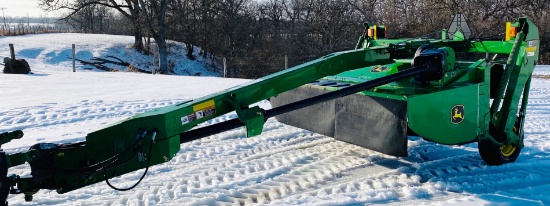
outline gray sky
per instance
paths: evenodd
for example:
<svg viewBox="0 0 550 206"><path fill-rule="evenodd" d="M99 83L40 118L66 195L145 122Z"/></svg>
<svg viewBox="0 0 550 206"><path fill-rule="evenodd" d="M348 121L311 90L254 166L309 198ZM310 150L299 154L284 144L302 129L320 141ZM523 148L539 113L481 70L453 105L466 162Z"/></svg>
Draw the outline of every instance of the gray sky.
<svg viewBox="0 0 550 206"><path fill-rule="evenodd" d="M0 8L7 8L3 10L5 16L15 17L17 16L22 17L26 17L28 12L28 15L32 17L47 16L53 17L56 15L51 14L47 14L42 11L42 10L38 8L38 0L0 0ZM0 15L2 15L1 12Z"/></svg>

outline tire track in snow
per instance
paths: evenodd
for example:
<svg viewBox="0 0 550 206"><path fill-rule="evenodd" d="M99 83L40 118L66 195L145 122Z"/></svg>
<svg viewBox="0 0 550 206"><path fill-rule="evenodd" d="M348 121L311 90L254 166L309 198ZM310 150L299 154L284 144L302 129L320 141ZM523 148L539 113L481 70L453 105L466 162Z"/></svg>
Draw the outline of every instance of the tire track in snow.
<svg viewBox="0 0 550 206"><path fill-rule="evenodd" d="M388 197L382 198L376 196L384 194L392 199L400 198L406 196L408 187L418 187L421 183L421 178L416 174L403 173L404 169L412 167L419 162L433 162L442 159L447 158L447 156L432 156L432 154L450 152L451 148L441 146L437 147L421 145L414 147L410 153L416 153L416 157L402 158L397 158L370 151L369 158L375 157L376 161L354 167L349 167L341 171L340 175L332 181L325 182L317 187L313 187L303 191L293 192L291 196L281 198L286 199L297 200L307 198L323 198L331 195L348 194L356 195L357 191L365 192L365 194L370 195L372 199L379 201L388 199ZM290 204L287 202L275 201L276 204ZM354 151L369 150L357 147Z"/></svg>
<svg viewBox="0 0 550 206"><path fill-rule="evenodd" d="M267 172L270 178L257 180L252 184L243 187L239 184L228 184L232 187L222 189L236 188L234 192L223 192L230 195L220 197L215 200L208 201L219 201L220 204L232 204L245 205L257 203L264 204L293 195L305 193L311 193L311 191L325 191L331 187L345 188L344 191L353 190L358 190L357 186L350 186L343 183L353 182L365 178L373 177L396 169L407 164L399 162L396 158L390 159L388 156L345 143L337 141L332 141L329 144L319 145L307 149L312 150L310 155L305 155L311 160L301 164L295 164L290 168L286 167L281 171L274 169L277 174ZM272 156L267 159L253 159L259 162L271 162L287 154L282 153ZM188 191L191 197L196 197L201 195L208 196L206 195L214 189L210 189L196 193ZM382 181L370 182L367 187L373 188L384 187ZM239 164L253 164L255 163L243 158ZM437 151L433 149L424 149L425 153ZM212 183L209 185L215 185L221 183ZM329 149L321 149L326 146ZM262 171L264 176L266 171ZM296 155L295 151L292 155Z"/></svg>
<svg viewBox="0 0 550 206"><path fill-rule="evenodd" d="M299 155L292 155L284 157L287 153L297 149L301 150L307 148L326 144L335 140L315 135L298 129L294 129L300 132L281 133L281 131L273 131L278 135L271 137L267 134L268 138L256 139L259 141L266 142L275 142L271 146L258 149L249 149L246 153L237 155L230 157L220 158L220 161L204 165L203 172L193 174L189 177L180 178L182 184L178 184L169 191L173 191L174 195L180 199L186 196L191 196L204 195L215 190L230 190L234 187L238 187L242 185L246 185L250 182L255 182L259 180L271 177L284 172L288 165L297 164L300 162L308 161L311 157ZM233 200L226 200L222 202L233 202ZM283 128L282 131L288 131L288 128ZM280 141L280 137L284 137L284 141ZM231 199L236 197L225 197Z"/></svg>
<svg viewBox="0 0 550 206"><path fill-rule="evenodd" d="M235 188L245 188L243 189L238 189L232 194L228 195L228 199L223 202L230 203L235 203L239 201L244 201L243 197L248 193L254 193L253 191L259 187L265 188L265 180L273 178L277 178L286 174L295 168L313 161L316 155L305 154L302 150L306 150L310 148L316 148L322 150L331 149L332 139L323 139L303 144L298 148L295 146L286 147L271 151L266 151L246 158L224 166L222 170L211 170L207 173L196 175L187 182L187 187L185 191L188 195L195 196L205 193L209 193L213 191L227 190L231 190ZM212 176L218 179L211 179ZM206 182L202 181L206 178ZM217 201L223 200L219 198ZM301 150L297 152L294 150Z"/></svg>
<svg viewBox="0 0 550 206"><path fill-rule="evenodd" d="M486 194L490 195L497 194L506 194L501 197L505 197L509 194L513 194L518 190L534 188L550 184L550 179L547 178L550 171L550 160L537 161L536 166L532 162L519 160L515 163L498 166L489 166L482 162L480 157L474 154L461 156L457 158L448 158L420 165L413 174L420 175L422 179L427 180L417 187L407 190L417 193L420 191L426 194L433 193L425 196L433 202L440 199L444 199L442 203L449 199L457 199L462 197L466 194ZM536 197L532 200L527 196L517 196L511 195L510 200L518 201L519 198L528 205L545 205ZM416 195L414 198L403 199L397 205L410 205L426 201ZM391 203L387 201L380 203Z"/></svg>
<svg viewBox="0 0 550 206"><path fill-rule="evenodd" d="M464 193L485 193L504 192L550 184L550 179L546 178L550 171L550 161L539 162L536 167L529 163L518 162L497 167L486 165L477 154L464 154L457 156L453 156L426 161L403 163L403 167L385 172L378 175L372 175L361 178L350 178L352 181L336 184L331 184L319 190L296 195L290 199L296 200L311 198L318 199L335 194L353 196L357 196L356 191L361 191L362 195L372 195L370 200L363 202L354 202L354 204L367 203L376 203L385 204L400 200L400 206L403 200L417 200L423 196L427 198L444 195L448 198L454 196L458 197ZM383 193L385 197L375 197ZM361 173L357 173L351 176L356 176Z"/></svg>

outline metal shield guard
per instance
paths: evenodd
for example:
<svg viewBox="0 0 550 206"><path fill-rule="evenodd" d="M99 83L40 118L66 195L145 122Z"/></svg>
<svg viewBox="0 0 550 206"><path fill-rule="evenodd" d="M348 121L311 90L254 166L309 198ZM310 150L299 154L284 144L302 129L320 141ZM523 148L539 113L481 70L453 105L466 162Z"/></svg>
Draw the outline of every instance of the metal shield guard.
<svg viewBox="0 0 550 206"><path fill-rule="evenodd" d="M338 140L346 142L393 156L407 157L407 124L406 120L407 108L407 103L404 101L367 96L358 94L348 96L314 105L281 115L277 116L276 119L281 122L289 125L308 130L321 134L332 137ZM281 94L270 99L273 108L297 101L329 92L328 90L308 86L304 86Z"/></svg>

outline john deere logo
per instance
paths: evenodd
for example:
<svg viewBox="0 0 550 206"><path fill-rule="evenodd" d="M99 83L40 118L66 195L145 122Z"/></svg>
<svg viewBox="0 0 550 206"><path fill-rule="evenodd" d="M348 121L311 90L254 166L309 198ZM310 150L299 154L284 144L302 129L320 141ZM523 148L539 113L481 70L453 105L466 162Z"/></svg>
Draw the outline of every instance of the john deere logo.
<svg viewBox="0 0 550 206"><path fill-rule="evenodd" d="M454 124L460 124L464 119L464 106L462 105L456 105L452 107L451 112L451 122Z"/></svg>
<svg viewBox="0 0 550 206"><path fill-rule="evenodd" d="M386 66L377 66L377 67L372 69L371 72L376 73L378 73L386 70L389 68Z"/></svg>

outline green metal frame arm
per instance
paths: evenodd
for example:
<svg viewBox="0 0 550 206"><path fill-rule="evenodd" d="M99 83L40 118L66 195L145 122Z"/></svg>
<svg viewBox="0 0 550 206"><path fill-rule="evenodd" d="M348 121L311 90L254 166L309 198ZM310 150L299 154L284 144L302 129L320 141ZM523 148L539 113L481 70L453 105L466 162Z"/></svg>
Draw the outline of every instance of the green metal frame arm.
<svg viewBox="0 0 550 206"><path fill-rule="evenodd" d="M519 101L523 93L529 93L530 80L532 73L538 60L539 46L539 32L537 27L527 18L520 18L520 31L517 35L509 57L507 63L505 72L502 77L498 92L491 106L492 121L498 131L504 132L507 136L505 143L521 146L522 138L512 130L518 117L518 113ZM528 105L525 98L521 110ZM523 133L520 130L519 134Z"/></svg>
<svg viewBox="0 0 550 206"><path fill-rule="evenodd" d="M250 105L298 87L326 76L335 75L345 71L371 66L392 63L387 47L372 48L355 50L335 53L307 63L293 67L247 83L236 87L232 88L179 105L164 108L140 115L134 118L137 118L161 114L165 114L171 118L171 120L167 120L166 133L160 133L159 139L172 137L184 132L201 123L235 110L241 119L241 115ZM198 117L196 112L202 112L201 107L214 109L215 113Z"/></svg>

